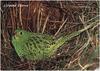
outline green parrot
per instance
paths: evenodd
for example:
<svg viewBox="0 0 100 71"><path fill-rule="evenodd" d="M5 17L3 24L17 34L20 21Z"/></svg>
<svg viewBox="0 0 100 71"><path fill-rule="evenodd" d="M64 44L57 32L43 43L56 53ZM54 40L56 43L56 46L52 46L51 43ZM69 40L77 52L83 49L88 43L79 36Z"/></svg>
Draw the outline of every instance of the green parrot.
<svg viewBox="0 0 100 71"><path fill-rule="evenodd" d="M54 56L54 54L60 46L61 46L66 42L68 42L72 38L79 35L79 34L92 27L98 23L98 20L96 20L96 21L90 24L84 28L78 31L76 31L72 33L69 35L61 36L60 38L56 39L53 38L53 36L45 34L40 33L36 33L30 32L24 30L18 29L15 31L15 34L12 38L12 43L15 49L15 50L20 58L26 58L28 60L40 60L48 58L52 56L53 54Z"/></svg>

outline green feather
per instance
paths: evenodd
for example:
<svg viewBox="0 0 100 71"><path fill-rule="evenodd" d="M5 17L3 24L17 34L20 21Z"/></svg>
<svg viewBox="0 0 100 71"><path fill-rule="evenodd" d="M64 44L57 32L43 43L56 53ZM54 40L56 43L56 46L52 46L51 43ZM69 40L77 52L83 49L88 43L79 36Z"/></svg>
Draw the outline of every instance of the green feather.
<svg viewBox="0 0 100 71"><path fill-rule="evenodd" d="M96 20L96 21L87 26L83 29L72 33L72 34L64 36L61 37L55 40L52 38L54 37L46 34L36 33L29 32L24 30L17 29L15 32L17 33L12 37L12 44L13 44L16 51L20 58L25 58L29 60L40 60L45 59L50 57L56 52L58 48L64 44L66 42L70 40L72 40L70 39L78 35L88 29L92 27L92 26L97 24L98 22L98 20Z"/></svg>

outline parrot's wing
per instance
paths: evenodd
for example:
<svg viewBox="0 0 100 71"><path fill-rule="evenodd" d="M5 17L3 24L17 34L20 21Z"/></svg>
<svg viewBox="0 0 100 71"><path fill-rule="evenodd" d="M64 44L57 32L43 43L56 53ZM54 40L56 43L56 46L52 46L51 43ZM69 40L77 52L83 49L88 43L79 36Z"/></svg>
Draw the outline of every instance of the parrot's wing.
<svg viewBox="0 0 100 71"><path fill-rule="evenodd" d="M43 35L37 34L34 33L33 35L26 40L24 44L25 46L24 47L25 49L23 50L27 50L24 52L26 52L25 56L26 55L25 57L28 59L34 60L33 59L35 60L38 59L42 59L47 57L47 55L48 51L46 49L50 47L50 43L51 44L53 40L52 37L51 37L47 35ZM48 38L46 37L48 36Z"/></svg>
<svg viewBox="0 0 100 71"><path fill-rule="evenodd" d="M52 44L54 40L53 38L54 37L46 34L36 33L34 33L32 36L32 39L33 37L34 41L37 41L37 43L43 46L47 46Z"/></svg>

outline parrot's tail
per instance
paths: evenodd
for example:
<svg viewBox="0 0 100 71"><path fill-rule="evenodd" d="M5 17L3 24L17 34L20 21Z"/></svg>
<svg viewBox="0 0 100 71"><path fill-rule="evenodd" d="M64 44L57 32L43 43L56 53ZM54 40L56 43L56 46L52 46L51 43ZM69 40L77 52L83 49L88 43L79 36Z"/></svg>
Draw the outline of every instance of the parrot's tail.
<svg viewBox="0 0 100 71"><path fill-rule="evenodd" d="M52 46L48 49L51 51L51 54L55 52L57 49L58 48L64 44L66 42L70 40L74 37L79 35L79 34L92 27L98 24L99 22L99 16L97 16L93 18L86 22L85 21L85 25L87 22L89 25L85 27L85 28L78 31L76 31L72 33L69 35L63 36L56 40L55 43L56 44L50 45Z"/></svg>

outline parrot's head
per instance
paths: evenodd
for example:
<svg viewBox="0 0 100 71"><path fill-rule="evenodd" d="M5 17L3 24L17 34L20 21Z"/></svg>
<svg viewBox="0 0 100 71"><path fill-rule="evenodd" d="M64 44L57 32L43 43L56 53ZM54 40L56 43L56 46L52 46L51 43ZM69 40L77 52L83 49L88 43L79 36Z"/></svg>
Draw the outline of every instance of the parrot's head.
<svg viewBox="0 0 100 71"><path fill-rule="evenodd" d="M13 35L12 40L20 41L23 40L27 39L30 35L31 33L27 31L19 29L17 29L16 31L15 29L14 36Z"/></svg>

